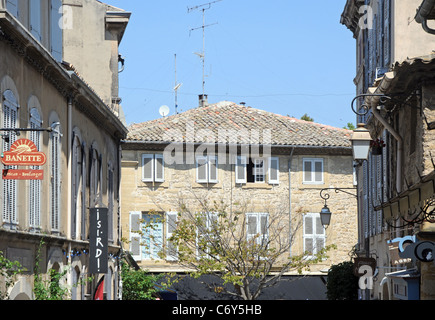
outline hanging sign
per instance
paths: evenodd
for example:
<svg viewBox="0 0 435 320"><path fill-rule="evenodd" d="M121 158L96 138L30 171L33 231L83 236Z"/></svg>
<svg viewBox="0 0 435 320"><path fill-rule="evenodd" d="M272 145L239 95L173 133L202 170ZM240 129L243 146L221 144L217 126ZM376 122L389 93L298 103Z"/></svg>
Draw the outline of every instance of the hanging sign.
<svg viewBox="0 0 435 320"><path fill-rule="evenodd" d="M39 152L32 140L26 139L19 139L13 143L9 151L5 151L1 160L4 165L17 166L43 166L46 162L46 156L43 152Z"/></svg>
<svg viewBox="0 0 435 320"><path fill-rule="evenodd" d="M89 267L89 273L93 274L96 273L107 273L108 269L108 208L90 208L90 238L89 240L90 244Z"/></svg>

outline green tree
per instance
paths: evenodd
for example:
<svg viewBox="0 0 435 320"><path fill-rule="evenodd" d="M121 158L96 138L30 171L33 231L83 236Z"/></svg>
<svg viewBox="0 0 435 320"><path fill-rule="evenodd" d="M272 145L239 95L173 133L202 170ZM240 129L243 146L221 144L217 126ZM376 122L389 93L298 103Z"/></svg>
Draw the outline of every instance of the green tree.
<svg viewBox="0 0 435 320"><path fill-rule="evenodd" d="M301 118L301 120L310 121L308 122L313 122L314 120L314 119L308 116L306 112Z"/></svg>
<svg viewBox="0 0 435 320"><path fill-rule="evenodd" d="M252 233L253 223L247 215L248 206L240 205L228 207L221 202L209 206L206 201L199 201L201 209L196 211L190 210L181 200L177 222L167 245L162 247L162 257L168 255L177 256L179 264L194 271L189 274L195 278L205 275L214 275L222 279L222 285L208 284L209 288L218 293L222 292L246 300L256 300L264 289L276 285L281 279L283 274L290 271L298 271L309 270L312 265L326 258L326 253L335 246L326 247L308 258L308 253L289 256L288 252L293 242L294 236L301 223L296 221L292 221L292 229L290 233L288 216L282 212L269 213L266 218L262 216L259 230ZM171 248L176 248L177 252L170 252Z"/></svg>
<svg viewBox="0 0 435 320"><path fill-rule="evenodd" d="M358 277L353 274L353 267L354 265L352 261L347 261L331 267L328 272L327 289L327 296L328 300L357 300L358 296Z"/></svg>
<svg viewBox="0 0 435 320"><path fill-rule="evenodd" d="M348 125L342 128L350 130L355 130L356 127L355 127L353 123L350 122L346 124Z"/></svg>
<svg viewBox="0 0 435 320"><path fill-rule="evenodd" d="M16 261L12 262L4 256L2 251L0 251L0 277L3 281L3 286L0 286L0 300L8 300L8 296L7 293L9 288L13 286L15 282L18 275L25 271L25 268L22 267L20 263Z"/></svg>
<svg viewBox="0 0 435 320"><path fill-rule="evenodd" d="M121 261L122 294L122 300L155 300L157 294L159 290L156 286L157 282L161 279L162 275L152 275L145 270L135 270L130 267L125 261Z"/></svg>

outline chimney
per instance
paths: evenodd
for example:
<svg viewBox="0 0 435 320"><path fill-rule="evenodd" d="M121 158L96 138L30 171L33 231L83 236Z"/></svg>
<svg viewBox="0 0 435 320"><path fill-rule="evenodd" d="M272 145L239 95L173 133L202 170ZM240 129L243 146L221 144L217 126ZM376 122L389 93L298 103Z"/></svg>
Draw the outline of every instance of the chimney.
<svg viewBox="0 0 435 320"><path fill-rule="evenodd" d="M205 107L209 104L208 103L207 97L209 97L205 94L201 94L200 96L199 94L199 107Z"/></svg>

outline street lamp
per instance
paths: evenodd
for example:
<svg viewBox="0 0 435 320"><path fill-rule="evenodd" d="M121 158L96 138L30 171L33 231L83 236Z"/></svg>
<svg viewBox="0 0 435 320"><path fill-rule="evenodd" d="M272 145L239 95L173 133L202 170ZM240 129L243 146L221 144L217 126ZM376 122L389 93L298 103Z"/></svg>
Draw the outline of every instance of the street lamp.
<svg viewBox="0 0 435 320"><path fill-rule="evenodd" d="M370 147L371 138L370 133L365 127L364 123L358 123L357 128L353 132L351 139L354 160L359 161L367 160Z"/></svg>
<svg viewBox="0 0 435 320"><path fill-rule="evenodd" d="M323 208L321 209L320 213L320 217L322 226L326 229L329 226L332 213L330 211L327 205L326 206L326 201L325 199L325 204Z"/></svg>

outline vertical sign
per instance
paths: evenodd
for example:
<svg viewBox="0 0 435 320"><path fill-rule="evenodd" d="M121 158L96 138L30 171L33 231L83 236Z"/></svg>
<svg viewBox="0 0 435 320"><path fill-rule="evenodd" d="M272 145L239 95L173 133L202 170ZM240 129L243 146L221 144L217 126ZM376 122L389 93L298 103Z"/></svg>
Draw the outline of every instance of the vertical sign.
<svg viewBox="0 0 435 320"><path fill-rule="evenodd" d="M90 248L89 269L89 273L93 274L96 273L107 273L108 269L108 208L90 208Z"/></svg>

